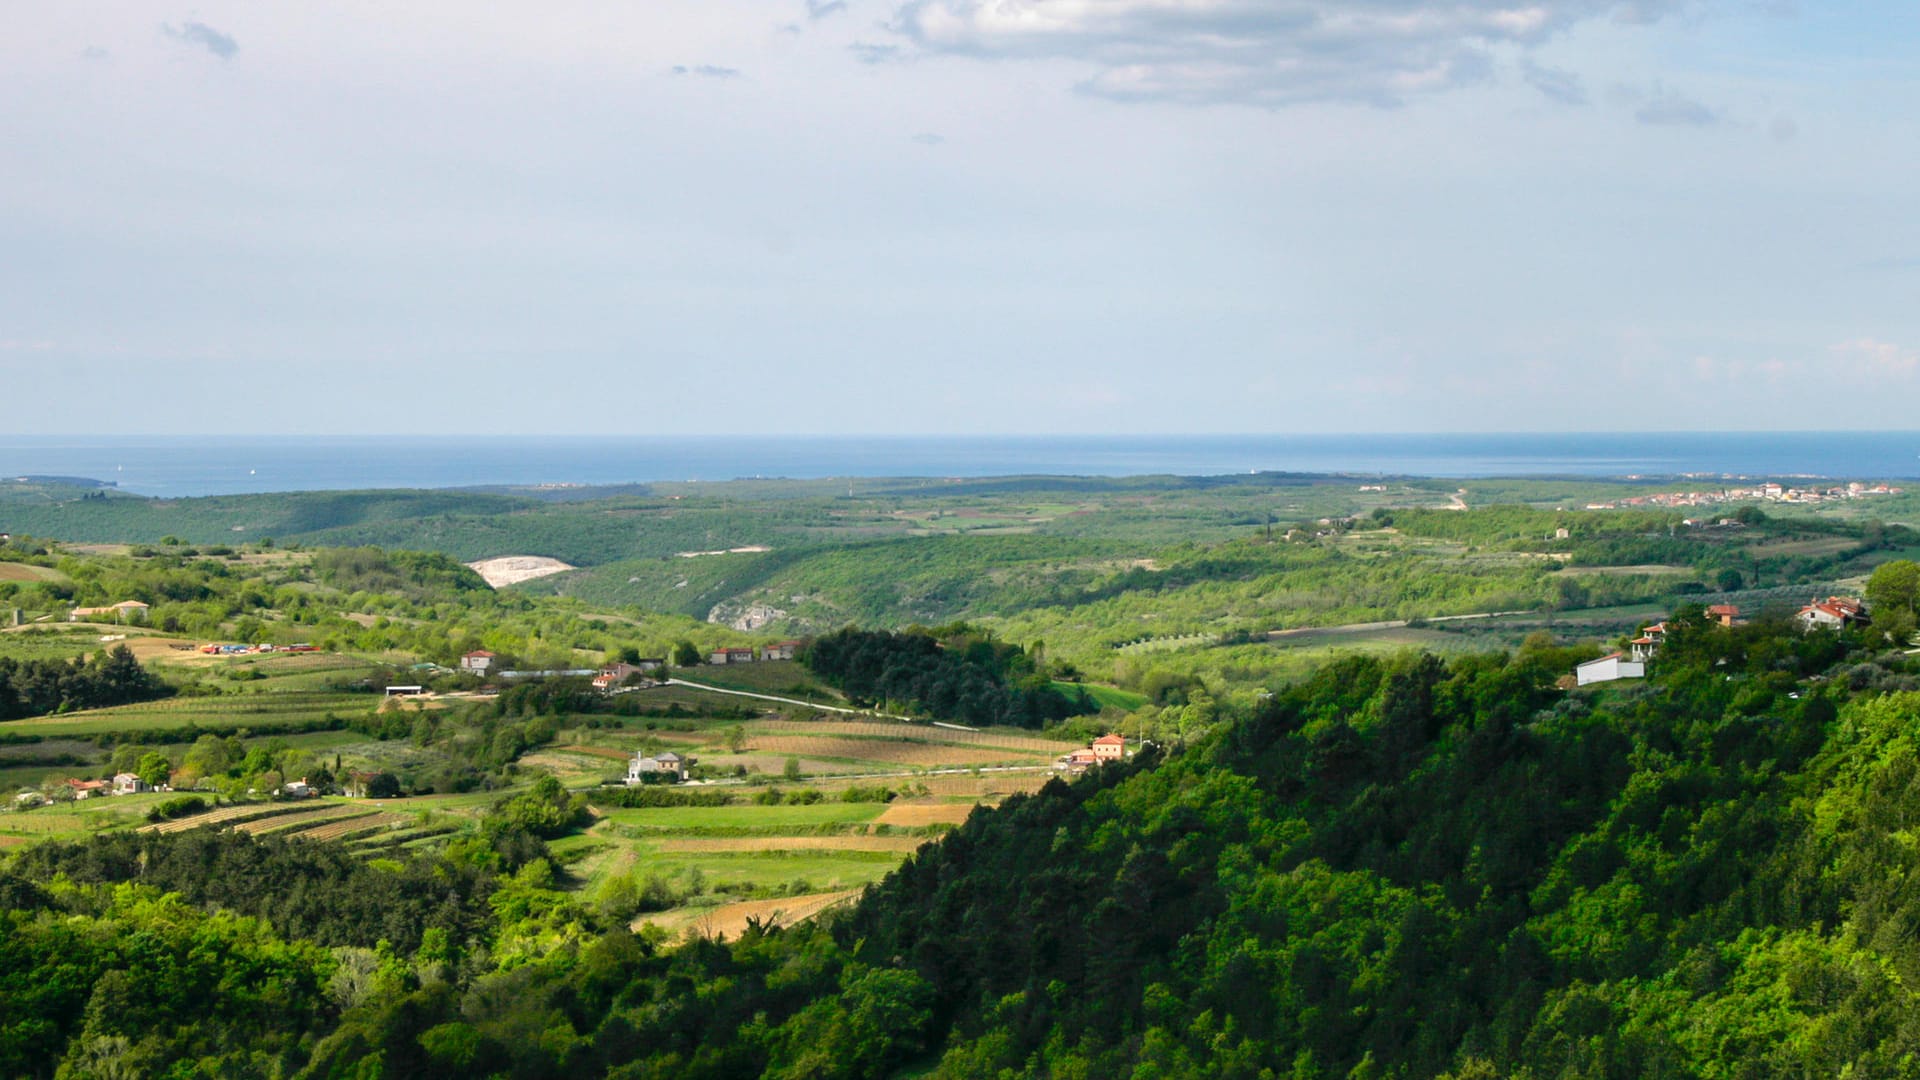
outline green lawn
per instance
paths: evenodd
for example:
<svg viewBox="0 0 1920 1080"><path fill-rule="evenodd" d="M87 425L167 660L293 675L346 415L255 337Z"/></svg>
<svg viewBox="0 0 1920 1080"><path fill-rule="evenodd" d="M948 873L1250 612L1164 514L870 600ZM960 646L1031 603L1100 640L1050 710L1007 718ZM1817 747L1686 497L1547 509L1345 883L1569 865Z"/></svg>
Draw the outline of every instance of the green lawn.
<svg viewBox="0 0 1920 1080"><path fill-rule="evenodd" d="M737 829L755 832L871 821L885 810L885 804L824 802L810 805L695 807L672 807L610 810L607 816L616 824L652 832L688 832Z"/></svg>
<svg viewBox="0 0 1920 1080"><path fill-rule="evenodd" d="M1130 711L1146 704L1149 700L1145 695L1110 686L1090 683L1074 683L1055 681L1052 685L1054 689L1071 696L1081 689L1097 704L1103 707L1111 706Z"/></svg>
<svg viewBox="0 0 1920 1080"><path fill-rule="evenodd" d="M642 854L634 867L639 874L657 873L669 879L686 880L697 869L709 888L717 891L768 890L789 887L796 893L827 891L859 887L877 881L900 864L904 856L893 852L775 851L767 852L719 852Z"/></svg>
<svg viewBox="0 0 1920 1080"><path fill-rule="evenodd" d="M123 632L111 626L96 626L92 624L63 625L56 627L39 627L0 633L0 656L20 660L69 659L102 648L101 636Z"/></svg>

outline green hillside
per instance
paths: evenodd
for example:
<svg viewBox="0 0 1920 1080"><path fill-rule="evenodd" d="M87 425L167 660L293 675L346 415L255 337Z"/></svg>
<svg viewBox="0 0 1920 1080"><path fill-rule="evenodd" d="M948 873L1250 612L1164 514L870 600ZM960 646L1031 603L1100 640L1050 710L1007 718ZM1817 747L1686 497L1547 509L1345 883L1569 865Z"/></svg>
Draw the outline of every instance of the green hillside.
<svg viewBox="0 0 1920 1080"><path fill-rule="evenodd" d="M48 1076L51 1046L74 1073L101 1059L137 1072L335 1076L890 1077L1556 1077L1907 1076L1920 1043L1920 906L1909 893L1920 855L1905 836L1920 807L1912 733L1920 729L1920 666L1874 631L1805 633L1785 619L1719 627L1694 607L1675 614L1654 680L1555 690L1574 653L1537 640L1513 655L1348 657L1208 733L982 811L885 878L846 913L789 930L754 924L734 942L669 945L559 891L543 838L564 835L579 808L551 783L497 804L474 837L381 864L328 856L312 845L193 832L31 847L0 870L7 932L0 977L21 988L0 1031L0 1069ZM349 910L315 903L308 880L360 896ZM1880 591L1889 618L1912 603L1890 573ZM829 813L835 828L872 810Z"/></svg>

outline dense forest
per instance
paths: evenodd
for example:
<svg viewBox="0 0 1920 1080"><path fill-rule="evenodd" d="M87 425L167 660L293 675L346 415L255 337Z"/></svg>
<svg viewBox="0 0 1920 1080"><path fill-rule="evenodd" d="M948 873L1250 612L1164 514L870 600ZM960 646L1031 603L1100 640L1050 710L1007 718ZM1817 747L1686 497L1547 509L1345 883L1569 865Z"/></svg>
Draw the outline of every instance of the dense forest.
<svg viewBox="0 0 1920 1080"><path fill-rule="evenodd" d="M934 717L985 726L1002 725L1036 728L1099 709L1083 691L1061 692L1021 646L1004 642L963 623L945 627L897 632L845 629L814 640L800 659L821 679L847 693L857 703L894 703Z"/></svg>
<svg viewBox="0 0 1920 1080"><path fill-rule="evenodd" d="M1803 633L1785 619L1722 628L1693 607L1675 614L1656 679L1567 693L1553 688L1566 658L1549 645L1445 661L1426 655L1346 658L1203 736L982 811L892 874L837 921L671 948L558 891L543 839L566 831L584 810L553 784L503 799L480 834L435 856L353 865L314 846L210 835L119 837L27 849L0 871L7 929L0 936L0 1069L25 1075L389 1076L884 1077L906 1070L946 1077L1907 1076L1920 1049L1920 903L1909 886L1920 860L1905 831L1920 812L1920 671L1867 631Z"/></svg>

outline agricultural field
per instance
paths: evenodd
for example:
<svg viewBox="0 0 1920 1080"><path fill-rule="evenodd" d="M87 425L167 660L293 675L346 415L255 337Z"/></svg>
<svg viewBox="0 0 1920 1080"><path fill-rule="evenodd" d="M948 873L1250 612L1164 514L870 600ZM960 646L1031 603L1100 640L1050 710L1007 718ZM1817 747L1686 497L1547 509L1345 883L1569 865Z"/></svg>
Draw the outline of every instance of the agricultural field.
<svg viewBox="0 0 1920 1080"><path fill-rule="evenodd" d="M782 776L793 758L807 780L869 776L899 776L981 768L1043 769L1080 743L1019 729L970 730L919 723L813 714L819 718L803 719L804 707L780 707L744 720L725 719L654 721L617 729L580 727L563 730L551 745L532 754L526 764L551 770L565 780L624 776L625 762L634 752L665 748L698 759L696 775L715 780ZM649 695L683 688L668 687L642 692Z"/></svg>
<svg viewBox="0 0 1920 1080"><path fill-rule="evenodd" d="M50 738L61 737L93 738L105 735L141 736L190 730L224 733L315 730L329 723L329 718L367 712L373 699L363 694L291 691L281 694L246 693L216 697L178 697L106 709L13 721L6 725L6 732Z"/></svg>
<svg viewBox="0 0 1920 1080"><path fill-rule="evenodd" d="M635 927L651 923L673 934L730 935L743 928L748 914L764 919L774 912L784 923L806 918L882 877L914 851L962 821L979 803L993 804L1015 792L1036 790L1052 773L942 774L912 785L891 802L843 803L835 793L857 780L786 786L788 792L818 789L824 801L801 804L759 805L750 799L766 788L734 788L741 800L731 805L629 809L603 808L591 828L551 844L555 853L567 866L572 887L584 897L600 897L630 887L653 896L658 907L635 917Z"/></svg>

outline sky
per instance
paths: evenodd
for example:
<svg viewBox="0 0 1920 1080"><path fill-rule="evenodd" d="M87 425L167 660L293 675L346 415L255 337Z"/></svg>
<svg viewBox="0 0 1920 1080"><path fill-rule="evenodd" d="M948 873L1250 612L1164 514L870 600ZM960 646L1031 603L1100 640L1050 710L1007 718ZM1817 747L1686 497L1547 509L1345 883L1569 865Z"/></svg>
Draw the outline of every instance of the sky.
<svg viewBox="0 0 1920 1080"><path fill-rule="evenodd" d="M1908 0L680 0L138 2L11 2L0 38L0 431L16 434L1231 433L1920 429L1919 6Z"/></svg>

